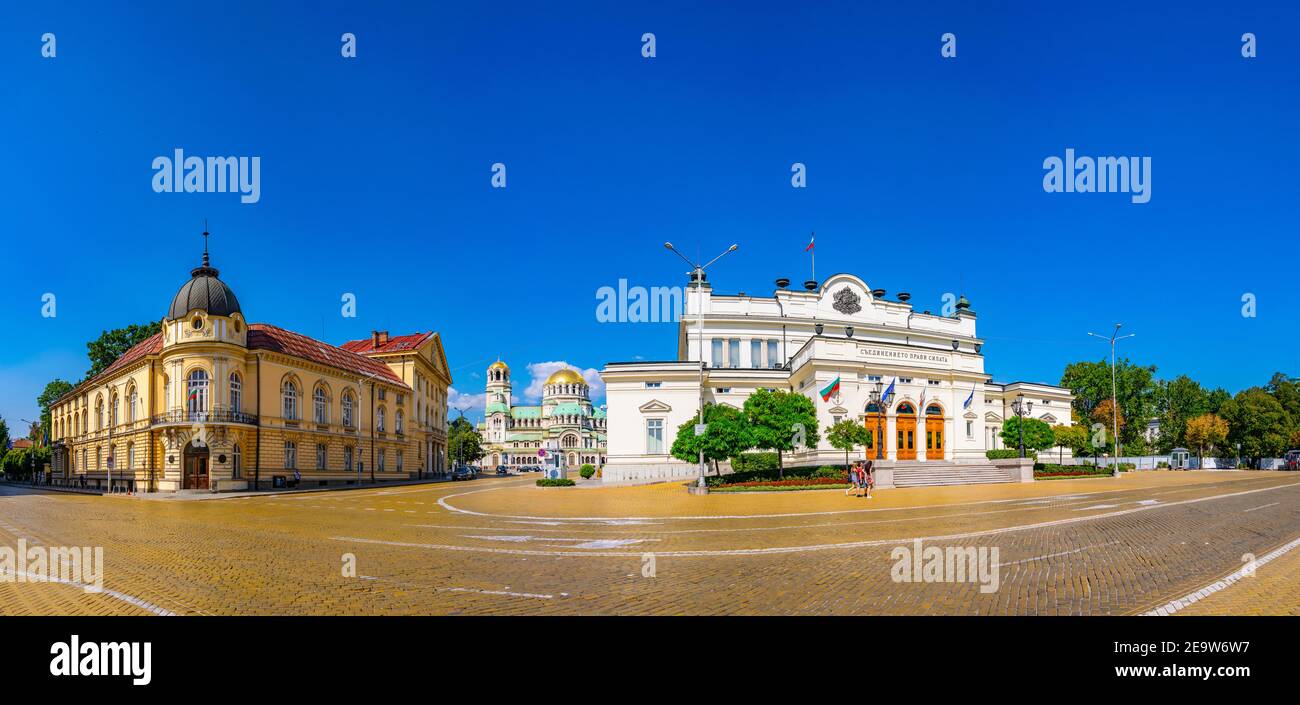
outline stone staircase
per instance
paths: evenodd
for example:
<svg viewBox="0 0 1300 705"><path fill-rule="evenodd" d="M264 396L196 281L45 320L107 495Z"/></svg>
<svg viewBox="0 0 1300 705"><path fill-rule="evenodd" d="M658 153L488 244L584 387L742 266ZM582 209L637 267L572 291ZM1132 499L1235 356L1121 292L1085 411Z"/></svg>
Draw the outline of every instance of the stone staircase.
<svg viewBox="0 0 1300 705"><path fill-rule="evenodd" d="M901 463L894 466L894 487L905 487L1004 483L1013 482L1007 473L989 464L959 464L943 461L929 461L922 463Z"/></svg>

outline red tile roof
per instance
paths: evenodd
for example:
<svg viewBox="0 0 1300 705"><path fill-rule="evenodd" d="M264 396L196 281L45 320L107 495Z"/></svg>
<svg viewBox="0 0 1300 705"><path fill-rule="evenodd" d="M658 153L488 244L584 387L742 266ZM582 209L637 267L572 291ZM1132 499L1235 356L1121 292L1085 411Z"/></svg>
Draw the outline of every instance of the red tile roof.
<svg viewBox="0 0 1300 705"><path fill-rule="evenodd" d="M387 365L364 356L273 325L256 323L249 325L247 340L248 348L268 350L302 358L357 374L371 374L399 387L410 389ZM61 396L60 400L114 374L121 369L147 356L160 354L162 347L162 333L157 333L135 345L97 375L76 385L72 390Z"/></svg>
<svg viewBox="0 0 1300 705"><path fill-rule="evenodd" d="M28 439L16 439L12 441L12 448L16 450L26 448L30 448L34 445L32 441Z"/></svg>
<svg viewBox="0 0 1300 705"><path fill-rule="evenodd" d="M388 366L364 356L269 324L250 324L247 341L249 349L265 349L311 360L329 366L359 374L371 374L398 386L409 388Z"/></svg>
<svg viewBox="0 0 1300 705"><path fill-rule="evenodd" d="M415 349L434 334L433 330L428 332L391 337L383 344L376 347L373 343L373 338L354 340L343 343L340 347L346 350L363 355L399 352Z"/></svg>

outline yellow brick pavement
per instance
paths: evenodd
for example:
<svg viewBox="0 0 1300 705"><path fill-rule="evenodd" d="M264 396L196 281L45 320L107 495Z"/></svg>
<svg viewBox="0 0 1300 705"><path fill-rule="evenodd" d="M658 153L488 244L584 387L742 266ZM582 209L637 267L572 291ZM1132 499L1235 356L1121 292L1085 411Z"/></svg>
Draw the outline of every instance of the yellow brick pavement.
<svg viewBox="0 0 1300 705"><path fill-rule="evenodd" d="M1192 473L1150 472L1109 479L879 491L872 501L832 492L689 496L679 484L612 488L536 488L530 478L485 478L474 482L199 501L162 501L25 492L0 486L0 547L23 538L51 546L103 546L105 585L116 594L89 595L70 585L0 583L0 614L149 614L144 606L181 614L1123 614L1142 611L1196 589L1238 566L1242 552L1262 553L1300 535L1300 474L1270 472ZM998 549L997 590L986 592L974 581L898 582L892 551L920 536L927 546ZM1257 597L1259 609L1287 609L1294 604L1271 592Z"/></svg>

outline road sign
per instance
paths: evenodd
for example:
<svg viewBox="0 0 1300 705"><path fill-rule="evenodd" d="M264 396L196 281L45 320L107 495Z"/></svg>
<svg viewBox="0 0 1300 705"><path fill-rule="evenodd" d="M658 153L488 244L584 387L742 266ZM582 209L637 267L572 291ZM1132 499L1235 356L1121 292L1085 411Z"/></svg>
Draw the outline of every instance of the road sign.
<svg viewBox="0 0 1300 705"><path fill-rule="evenodd" d="M707 431L708 425L703 423L694 425L694 432L697 437L705 435Z"/></svg>

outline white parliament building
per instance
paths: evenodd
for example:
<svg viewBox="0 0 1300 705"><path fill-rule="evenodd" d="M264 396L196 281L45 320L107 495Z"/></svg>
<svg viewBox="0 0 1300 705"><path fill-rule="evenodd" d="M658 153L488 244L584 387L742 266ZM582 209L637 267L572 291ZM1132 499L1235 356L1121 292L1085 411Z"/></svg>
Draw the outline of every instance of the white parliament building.
<svg viewBox="0 0 1300 705"><path fill-rule="evenodd" d="M679 325L677 361L610 362L600 373L607 386L608 458L601 477L607 482L663 480L698 476L698 466L669 456L678 427L696 415L702 384L705 402L742 407L747 396L759 388L799 392L815 402L822 439L817 447L786 453L785 465L843 464L845 454L828 443L825 430L838 421L851 418L864 424L872 435L872 447L858 450L850 457L876 457L875 443L884 442L883 456L894 466L988 466L985 450L1004 447L999 435L1004 420L1016 414L1012 403L1021 397L1028 416L1053 424L1070 425L1072 396L1067 388L1027 382L996 383L984 372L983 341L976 333L976 315L963 295L950 316L914 311L906 292L887 300L885 290L869 288L860 277L839 273L820 283L805 282L805 291L787 289L788 281L779 279L773 296L716 295L703 275L691 281ZM825 401L819 393L839 377L840 390ZM878 405L871 400L893 381L895 392Z"/></svg>

